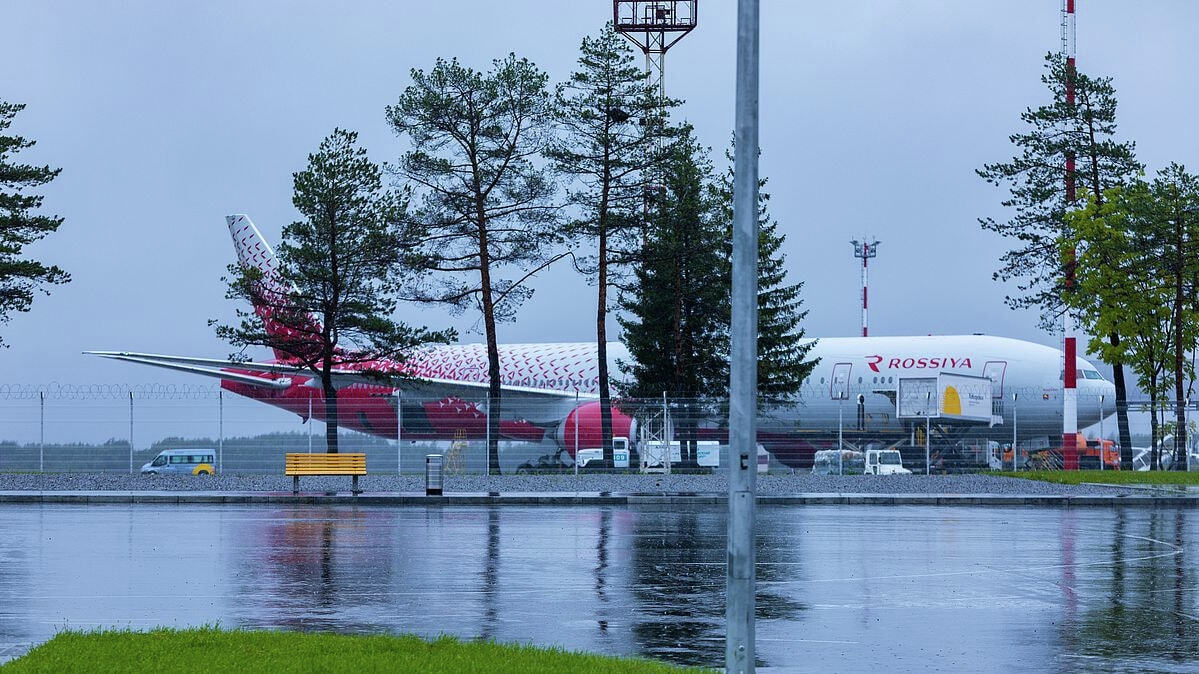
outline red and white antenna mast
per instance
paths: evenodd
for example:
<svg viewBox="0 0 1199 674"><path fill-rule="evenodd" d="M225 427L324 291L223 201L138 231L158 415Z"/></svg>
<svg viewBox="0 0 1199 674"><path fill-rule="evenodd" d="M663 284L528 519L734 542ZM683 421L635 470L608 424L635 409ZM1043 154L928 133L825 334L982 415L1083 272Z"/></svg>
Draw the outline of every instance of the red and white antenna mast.
<svg viewBox="0 0 1199 674"><path fill-rule="evenodd" d="M868 337L868 260L877 256L877 248L879 241L865 238L860 242L856 240L850 241L854 247L854 257L862 259L861 278L862 287L861 296L861 313L862 325L861 330L862 337Z"/></svg>
<svg viewBox="0 0 1199 674"><path fill-rule="evenodd" d="M1078 470L1077 430L1077 336L1073 318L1068 306L1063 313L1064 344L1063 393L1063 469ZM1066 103L1071 112L1075 104L1076 40L1076 0L1062 0L1061 27L1061 47L1066 70ZM1068 150L1065 156L1065 169L1064 173L1066 202L1067 209L1072 208L1076 200L1076 187L1075 182L1076 160L1075 154ZM1073 292L1075 281L1075 252L1072 247L1068 253L1065 268L1065 293Z"/></svg>

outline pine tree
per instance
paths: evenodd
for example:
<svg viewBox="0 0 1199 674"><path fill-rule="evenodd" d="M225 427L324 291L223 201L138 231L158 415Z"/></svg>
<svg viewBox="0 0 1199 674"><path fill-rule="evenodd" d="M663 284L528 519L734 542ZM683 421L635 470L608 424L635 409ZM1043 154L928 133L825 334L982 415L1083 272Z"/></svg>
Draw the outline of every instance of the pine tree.
<svg viewBox="0 0 1199 674"><path fill-rule="evenodd" d="M578 210L577 218L567 226L568 236L596 244L595 257L576 258L575 267L592 278L597 288L596 334L603 454L603 466L613 468L612 425L606 325L609 309L609 292L625 277L631 262L637 259L644 227L642 209L651 167L660 159L655 150L666 136L665 108L661 106L644 70L638 66L629 43L608 23L598 36L583 38L577 70L557 91L554 111L562 131L547 153L557 171L571 179L570 201Z"/></svg>
<svg viewBox="0 0 1199 674"><path fill-rule="evenodd" d="M524 282L565 254L549 254L560 241L553 177L540 159L551 139L553 119L546 75L532 63L511 54L484 73L440 58L430 71L412 70L412 83L386 112L392 130L412 143L394 170L419 190L423 202L409 222L403 244L409 265L422 272L406 290L406 298L418 302L443 304L458 312L477 308L481 315L488 354L490 470L498 475L502 385L496 322L510 319L532 292ZM505 269L516 271L513 277L500 276Z"/></svg>
<svg viewBox="0 0 1199 674"><path fill-rule="evenodd" d="M62 169L13 163L13 155L34 146L36 141L5 133L16 116L26 106L0 101L0 323L7 323L15 313L29 312L36 292L49 293L48 286L68 283L70 275L56 266L48 266L23 255L25 247L56 231L63 222L62 217L33 214L42 205L44 196L27 193L32 189L45 185L58 176ZM5 344L0 336L0 346Z"/></svg>
<svg viewBox="0 0 1199 674"><path fill-rule="evenodd" d="M721 394L727 387L728 331L725 316L729 295L724 223L713 217L713 206L709 194L712 171L707 149L698 143L690 126L681 127L662 167L662 191L658 206L652 213L640 262L628 287L621 292L621 322L626 345L634 362L625 365L631 380L623 392L634 398L656 399L664 393L675 401L673 415L683 443L683 463L695 464L693 434L705 400Z"/></svg>
<svg viewBox="0 0 1199 674"><path fill-rule="evenodd" d="M758 317L758 394L762 405L785 404L798 396L803 384L820 360L805 360L816 341L805 339L805 332L801 325L808 312L802 308L802 282L787 285L785 257L781 251L786 236L779 232L778 223L769 215L768 208L770 196L765 190L767 179L760 179L759 188ZM731 165L714 188L713 198L719 209L719 216L726 228L726 250L731 257L732 235L733 159L731 150L725 154ZM725 286L731 288L731 265L726 265L728 276ZM727 320L731 320L731 306Z"/></svg>
<svg viewBox="0 0 1199 674"><path fill-rule="evenodd" d="M338 435L337 384L333 370L351 368L369 376L372 372L364 365L383 360L402 361L406 352L423 343L450 341L453 331L435 333L393 321L401 279L406 272L397 242L407 203L406 194L382 189L381 170L356 143L358 134L336 128L308 158L308 168L295 174L293 204L304 218L284 228L275 271L269 279L257 268L230 266L228 297L252 303L256 311L238 310L238 324L216 326L217 334L237 347L261 346L273 349L293 363L310 369L319 379L325 404L327 453L337 453Z"/></svg>
<svg viewBox="0 0 1199 674"><path fill-rule="evenodd" d="M1076 159L1075 172L1070 178L1096 198L1100 207L1108 190L1125 184L1143 169L1135 158L1135 143L1115 140L1117 100L1111 78L1091 77L1074 69L1059 54L1047 54L1043 78L1053 102L1021 113L1021 120L1028 128L1009 137L1019 153L1007 162L986 165L976 173L990 184L1008 187L1010 196L1001 203L1015 212L1006 222L988 218L979 219L983 228L1015 240L1017 245L1002 256L1000 269L994 273L995 280L1015 282L1019 294L1005 298L1012 309L1037 308L1043 328L1054 330L1065 306L1062 300L1066 270L1059 254L1060 243L1070 237L1065 227L1067 213L1078 206L1067 198L1065 166L1067 156ZM1112 362L1122 459L1125 469L1131 469L1132 447L1127 414L1127 392L1122 361ZM1120 335L1113 333L1105 336L1117 352L1120 345ZM1072 82L1076 99L1070 103L1066 92Z"/></svg>

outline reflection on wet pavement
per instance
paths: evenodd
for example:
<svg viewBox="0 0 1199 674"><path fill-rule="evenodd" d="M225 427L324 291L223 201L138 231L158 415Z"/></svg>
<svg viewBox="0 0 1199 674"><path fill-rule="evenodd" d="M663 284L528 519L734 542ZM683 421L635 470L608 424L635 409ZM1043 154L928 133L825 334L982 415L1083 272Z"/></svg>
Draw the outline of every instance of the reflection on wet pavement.
<svg viewBox="0 0 1199 674"><path fill-rule="evenodd" d="M688 664L718 665L723 658L724 514L720 508L685 510L611 508L481 507L49 506L0 507L0 662L63 628L183 626L218 622L221 626L357 632L412 632L548 644L615 654L638 654ZM1112 669L1182 671L1199 667L1199 608L1196 604L1195 527L1182 510L868 507L776 507L759 509L758 653L760 665L809 670L1087 671Z"/></svg>

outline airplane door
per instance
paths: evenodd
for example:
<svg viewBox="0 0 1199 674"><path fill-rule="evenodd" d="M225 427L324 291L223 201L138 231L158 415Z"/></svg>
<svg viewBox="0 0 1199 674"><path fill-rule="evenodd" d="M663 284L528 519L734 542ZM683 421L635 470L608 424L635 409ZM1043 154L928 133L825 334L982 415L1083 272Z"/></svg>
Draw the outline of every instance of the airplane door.
<svg viewBox="0 0 1199 674"><path fill-rule="evenodd" d="M834 365L830 386L830 398L836 400L844 400L848 399L849 395L850 371L851 373L852 363L838 363Z"/></svg>
<svg viewBox="0 0 1199 674"><path fill-rule="evenodd" d="M991 381L992 395L993 399L1003 399L1004 395L1004 380L1007 362L1003 361L989 361L984 364L983 376L988 377Z"/></svg>

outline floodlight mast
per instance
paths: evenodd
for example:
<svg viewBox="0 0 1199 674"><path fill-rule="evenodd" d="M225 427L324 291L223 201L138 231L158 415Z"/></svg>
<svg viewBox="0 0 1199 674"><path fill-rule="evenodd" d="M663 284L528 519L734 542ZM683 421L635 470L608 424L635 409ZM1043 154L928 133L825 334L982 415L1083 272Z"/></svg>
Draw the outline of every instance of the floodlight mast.
<svg viewBox="0 0 1199 674"><path fill-rule="evenodd" d="M1063 312L1064 354L1063 381L1063 469L1076 471L1079 467L1077 440L1077 335L1072 314L1068 307ZM1076 0L1062 0L1061 21L1061 55L1065 61L1066 75L1066 104L1072 110L1075 104L1076 56ZM1072 150L1065 153L1064 179L1067 208L1073 208L1076 200L1076 158ZM1071 247L1068 251L1065 266L1064 292L1068 294L1074 292L1076 260L1075 250Z"/></svg>
<svg viewBox="0 0 1199 674"><path fill-rule="evenodd" d="M697 26L698 0L613 0L613 24L616 30L639 47L645 55L647 76L658 94L660 105L665 99L665 57L668 50Z"/></svg>
<svg viewBox="0 0 1199 674"><path fill-rule="evenodd" d="M877 248L879 241L863 237L863 241L852 240L851 243L854 247L854 256L862 260L861 276L862 282L861 301L862 337L868 337L868 259L872 258L877 256Z"/></svg>

